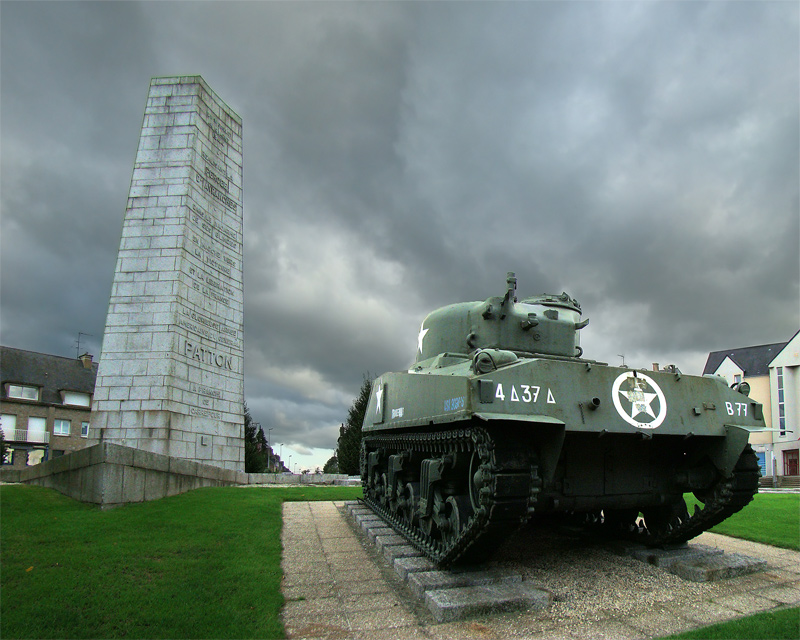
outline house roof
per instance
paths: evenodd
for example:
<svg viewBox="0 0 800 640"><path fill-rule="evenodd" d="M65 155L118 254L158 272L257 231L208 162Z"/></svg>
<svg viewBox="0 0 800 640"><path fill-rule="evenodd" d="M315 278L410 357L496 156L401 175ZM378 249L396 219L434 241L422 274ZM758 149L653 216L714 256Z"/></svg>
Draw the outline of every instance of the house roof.
<svg viewBox="0 0 800 640"><path fill-rule="evenodd" d="M0 382L2 382L2 399L6 399L5 383L15 383L41 387L40 401L44 403L62 403L60 390L92 394L95 386L98 363L92 363L91 368L85 368L81 360L0 346Z"/></svg>
<svg viewBox="0 0 800 640"><path fill-rule="evenodd" d="M764 376L769 374L768 365L788 343L783 342L770 344L710 352L702 374L713 374L727 356L742 369L746 377Z"/></svg>

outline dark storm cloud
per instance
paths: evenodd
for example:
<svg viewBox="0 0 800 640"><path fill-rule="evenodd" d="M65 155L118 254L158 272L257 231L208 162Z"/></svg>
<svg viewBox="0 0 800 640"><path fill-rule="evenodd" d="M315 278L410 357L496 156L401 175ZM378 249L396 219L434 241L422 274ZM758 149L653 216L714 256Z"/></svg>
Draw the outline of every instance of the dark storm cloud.
<svg viewBox="0 0 800 640"><path fill-rule="evenodd" d="M68 355L78 330L101 334L121 222L149 76L199 73L244 118L246 397L253 416L304 460L301 450L331 448L364 374L405 368L413 358L419 324L428 311L445 304L503 294L506 270L517 271L520 296L566 290L580 300L591 323L582 336L587 356L616 363L620 353L634 366L671 362L697 374L710 350L787 340L798 328L798 92L798 9L790 2L439 3L2 3L2 343Z"/></svg>

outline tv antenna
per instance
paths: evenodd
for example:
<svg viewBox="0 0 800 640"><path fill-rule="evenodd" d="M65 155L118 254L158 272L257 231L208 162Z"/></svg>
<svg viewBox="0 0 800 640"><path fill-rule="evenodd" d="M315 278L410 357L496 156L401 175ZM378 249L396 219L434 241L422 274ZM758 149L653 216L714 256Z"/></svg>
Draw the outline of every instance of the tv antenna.
<svg viewBox="0 0 800 640"><path fill-rule="evenodd" d="M93 336L93 334L89 334L84 332L78 332L78 337L75 344L76 344L76 359L80 357L80 352L81 336Z"/></svg>

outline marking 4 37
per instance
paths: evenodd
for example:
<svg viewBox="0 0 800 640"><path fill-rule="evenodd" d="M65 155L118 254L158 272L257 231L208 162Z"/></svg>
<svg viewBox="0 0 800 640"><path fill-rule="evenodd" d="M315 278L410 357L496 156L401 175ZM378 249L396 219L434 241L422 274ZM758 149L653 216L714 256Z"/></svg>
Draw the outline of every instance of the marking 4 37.
<svg viewBox="0 0 800 640"><path fill-rule="evenodd" d="M509 385L507 389L504 388L502 383L498 383L496 389L495 398L505 402L507 398L512 402L536 403L538 400L543 387L532 385L519 385L521 391L517 392L516 385ZM549 404L557 404L550 388L546 389L546 402ZM506 394L507 390L508 396Z"/></svg>

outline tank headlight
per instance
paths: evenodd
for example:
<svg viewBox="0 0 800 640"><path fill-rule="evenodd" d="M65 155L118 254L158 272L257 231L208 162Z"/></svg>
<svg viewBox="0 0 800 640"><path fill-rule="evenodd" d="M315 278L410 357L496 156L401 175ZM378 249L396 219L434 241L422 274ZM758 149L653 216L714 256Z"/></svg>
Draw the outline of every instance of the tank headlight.
<svg viewBox="0 0 800 640"><path fill-rule="evenodd" d="M490 354L484 352L480 352L475 356L474 367L477 373L484 374L496 369L494 361Z"/></svg>

